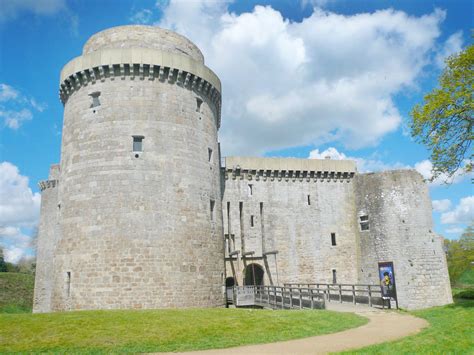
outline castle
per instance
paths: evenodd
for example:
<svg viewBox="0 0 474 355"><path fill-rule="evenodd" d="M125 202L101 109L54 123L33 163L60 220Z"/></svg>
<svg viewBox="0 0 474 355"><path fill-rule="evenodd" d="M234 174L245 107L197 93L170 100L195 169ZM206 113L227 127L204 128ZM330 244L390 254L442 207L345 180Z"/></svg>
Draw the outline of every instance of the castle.
<svg viewBox="0 0 474 355"><path fill-rule="evenodd" d="M359 174L353 161L296 159L227 157L222 168L218 139L221 111L221 84L219 79L204 63L204 58L199 48L187 39L173 32L150 26L122 26L99 32L87 40L82 55L67 63L60 74L60 98L64 105L64 118L60 164L51 166L49 179L41 182L42 200L37 253L34 312L92 309L201 307L215 307L224 305L224 285L304 283L380 284L380 263L390 262L396 275L397 296L400 307L413 309L452 303L448 272L441 238L432 232L431 202L426 184L416 171L406 170Z"/></svg>

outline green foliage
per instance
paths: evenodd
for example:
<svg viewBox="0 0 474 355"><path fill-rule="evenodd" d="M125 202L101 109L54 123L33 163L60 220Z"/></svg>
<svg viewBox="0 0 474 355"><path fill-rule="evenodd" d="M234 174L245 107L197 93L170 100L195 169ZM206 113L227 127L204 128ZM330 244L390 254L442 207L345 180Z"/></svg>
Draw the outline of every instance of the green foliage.
<svg viewBox="0 0 474 355"><path fill-rule="evenodd" d="M6 272L7 270L7 265L4 259L4 252L2 248L0 246L0 272Z"/></svg>
<svg viewBox="0 0 474 355"><path fill-rule="evenodd" d="M343 354L449 354L471 354L474 347L474 307L474 301L459 301L451 305L412 312L413 315L426 319L431 325L414 336L407 337L397 341L389 342L360 349L356 351L348 352Z"/></svg>
<svg viewBox="0 0 474 355"><path fill-rule="evenodd" d="M216 309L187 309L132 311L90 311L41 314L0 314L0 353L10 352L29 353L33 352L72 353L136 353L166 351L185 351L202 349L221 348L250 344L273 342L340 331L365 324L368 320L354 314L315 310L311 311L287 311L255 310L215 308Z"/></svg>
<svg viewBox="0 0 474 355"><path fill-rule="evenodd" d="M459 240L445 240L445 246L447 249L447 257L448 269L451 282L454 286L455 285L463 282L460 279L462 275L472 269L472 262L474 262L474 225L469 225L461 236Z"/></svg>
<svg viewBox="0 0 474 355"><path fill-rule="evenodd" d="M459 278L458 281L461 284L474 286L474 266L471 265L471 267L464 271Z"/></svg>
<svg viewBox="0 0 474 355"><path fill-rule="evenodd" d="M431 152L431 160L433 164L433 179L444 173L450 177L462 167L464 160L468 159L465 171L472 171L472 160L473 156L470 147L473 138L474 104L473 96L474 88L474 45L470 45L463 51L456 55L450 56L446 61L446 67L439 79L439 86L425 96L423 105L416 105L411 113L413 120L411 128L413 137L426 146Z"/></svg>
<svg viewBox="0 0 474 355"><path fill-rule="evenodd" d="M474 288L469 289L465 290L464 290L460 292L455 295L455 298L464 299L474 300Z"/></svg>
<svg viewBox="0 0 474 355"><path fill-rule="evenodd" d="M34 280L34 276L30 274L12 273L4 273L0 273L0 313L18 313L31 312L33 300Z"/></svg>

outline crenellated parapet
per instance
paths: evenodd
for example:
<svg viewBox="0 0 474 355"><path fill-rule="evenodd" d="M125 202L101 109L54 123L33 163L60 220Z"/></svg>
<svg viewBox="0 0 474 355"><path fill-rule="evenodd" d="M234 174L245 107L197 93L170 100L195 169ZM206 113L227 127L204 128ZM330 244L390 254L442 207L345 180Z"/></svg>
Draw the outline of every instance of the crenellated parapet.
<svg viewBox="0 0 474 355"><path fill-rule="evenodd" d="M331 160L327 159L323 160L309 159L252 158L236 157L227 157L225 162L224 173L225 179L233 179L263 181L274 181L311 182L350 181L356 173L356 167L355 162L348 160Z"/></svg>
<svg viewBox="0 0 474 355"><path fill-rule="evenodd" d="M44 180L39 182L38 184L40 188L41 191L43 191L46 189L50 188L54 188L58 186L59 182L59 180L54 179L52 180Z"/></svg>
<svg viewBox="0 0 474 355"><path fill-rule="evenodd" d="M139 48L120 48L118 49L103 49L75 58L64 67L61 73L61 80L59 93L61 101L65 104L72 93L87 85L108 80L123 80L127 77L131 80L158 80L172 84L176 84L199 93L208 98L216 107L218 120L217 125L220 126L221 99L221 83L217 76L203 64L187 56L155 49Z"/></svg>

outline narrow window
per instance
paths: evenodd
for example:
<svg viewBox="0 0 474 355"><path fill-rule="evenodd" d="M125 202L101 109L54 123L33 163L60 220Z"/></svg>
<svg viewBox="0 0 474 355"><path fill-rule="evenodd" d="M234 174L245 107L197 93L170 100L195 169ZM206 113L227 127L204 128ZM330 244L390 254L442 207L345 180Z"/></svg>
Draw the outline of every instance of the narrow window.
<svg viewBox="0 0 474 355"><path fill-rule="evenodd" d="M336 235L335 233L331 233L331 242L332 246L336 246Z"/></svg>
<svg viewBox="0 0 474 355"><path fill-rule="evenodd" d="M137 136L132 136L133 138L133 151L136 152L142 152L143 150L143 142L144 136L140 136L136 135Z"/></svg>
<svg viewBox="0 0 474 355"><path fill-rule="evenodd" d="M214 200L210 200L210 215L211 221L214 221L214 212L215 202Z"/></svg>
<svg viewBox="0 0 474 355"><path fill-rule="evenodd" d="M200 112L202 103L203 103L203 100L199 98L196 98L196 112Z"/></svg>
<svg viewBox="0 0 474 355"><path fill-rule="evenodd" d="M67 278L67 297L71 296L70 295L71 283L71 272L68 271L66 274Z"/></svg>
<svg viewBox="0 0 474 355"><path fill-rule="evenodd" d="M249 196L252 196L253 194L253 184L248 184L248 190Z"/></svg>
<svg viewBox="0 0 474 355"><path fill-rule="evenodd" d="M311 205L311 202L310 195L307 195L307 204L310 205Z"/></svg>
<svg viewBox="0 0 474 355"><path fill-rule="evenodd" d="M208 148L208 161L210 162L212 161L212 157L213 151L211 148Z"/></svg>
<svg viewBox="0 0 474 355"><path fill-rule="evenodd" d="M335 284L337 283L336 269L332 269L332 283Z"/></svg>
<svg viewBox="0 0 474 355"><path fill-rule="evenodd" d="M251 227L254 227L254 215L251 215L251 221L250 219L251 225Z"/></svg>
<svg viewBox="0 0 474 355"><path fill-rule="evenodd" d="M101 93L98 91L90 94L89 95L92 99L92 104L91 102L90 108L92 108L100 106L100 104L99 97Z"/></svg>
<svg viewBox="0 0 474 355"><path fill-rule="evenodd" d="M363 215L358 218L361 220L359 220L361 231L368 231L369 229L369 219L368 215Z"/></svg>

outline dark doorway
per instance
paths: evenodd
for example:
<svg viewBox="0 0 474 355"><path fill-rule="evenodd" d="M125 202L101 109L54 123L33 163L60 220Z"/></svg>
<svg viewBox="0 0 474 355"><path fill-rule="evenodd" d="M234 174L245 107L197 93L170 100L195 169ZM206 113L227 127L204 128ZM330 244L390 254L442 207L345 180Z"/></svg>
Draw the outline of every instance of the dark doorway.
<svg viewBox="0 0 474 355"><path fill-rule="evenodd" d="M225 286L228 287L233 287L235 284L235 279L232 277L227 277L225 281Z"/></svg>
<svg viewBox="0 0 474 355"><path fill-rule="evenodd" d="M264 284L264 271L262 267L260 265L252 263L246 266L245 270L244 285L254 285L258 286Z"/></svg>

